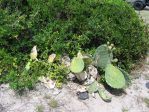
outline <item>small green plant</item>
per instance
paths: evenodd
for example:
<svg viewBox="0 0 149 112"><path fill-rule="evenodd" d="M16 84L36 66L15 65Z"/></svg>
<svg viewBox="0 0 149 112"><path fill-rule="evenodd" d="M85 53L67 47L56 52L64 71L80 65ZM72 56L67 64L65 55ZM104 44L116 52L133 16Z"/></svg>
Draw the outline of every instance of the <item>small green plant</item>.
<svg viewBox="0 0 149 112"><path fill-rule="evenodd" d="M129 112L129 110L128 109L123 107L122 110L122 112Z"/></svg>
<svg viewBox="0 0 149 112"><path fill-rule="evenodd" d="M147 75L145 75L145 80L149 80L149 76Z"/></svg>
<svg viewBox="0 0 149 112"><path fill-rule="evenodd" d="M42 105L38 105L36 108L36 112L44 112L44 106Z"/></svg>
<svg viewBox="0 0 149 112"><path fill-rule="evenodd" d="M50 107L55 108L59 107L58 106L58 101L54 99L51 99L49 103L48 103Z"/></svg>
<svg viewBox="0 0 149 112"><path fill-rule="evenodd" d="M147 107L149 108L149 98L144 98L143 100Z"/></svg>
<svg viewBox="0 0 149 112"><path fill-rule="evenodd" d="M87 87L88 92L91 93L97 92L99 88L98 86L98 82L94 81L96 82L94 82Z"/></svg>
<svg viewBox="0 0 149 112"><path fill-rule="evenodd" d="M49 94L45 94L44 98L47 99L51 99L51 96Z"/></svg>

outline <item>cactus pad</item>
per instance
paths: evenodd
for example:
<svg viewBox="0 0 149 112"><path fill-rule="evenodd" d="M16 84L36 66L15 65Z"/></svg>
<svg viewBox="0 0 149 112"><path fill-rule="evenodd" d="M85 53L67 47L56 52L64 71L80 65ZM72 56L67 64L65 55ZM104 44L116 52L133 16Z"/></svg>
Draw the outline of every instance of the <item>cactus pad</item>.
<svg viewBox="0 0 149 112"><path fill-rule="evenodd" d="M93 93L98 91L98 83L99 82L95 81L87 87L87 89L89 93Z"/></svg>
<svg viewBox="0 0 149 112"><path fill-rule="evenodd" d="M102 68L105 69L105 67L108 65L106 64L111 64L111 55L110 57L111 53L110 55L108 47L107 45L102 45L98 47L94 55L94 59L97 66Z"/></svg>
<svg viewBox="0 0 149 112"><path fill-rule="evenodd" d="M84 67L84 62L82 58L74 57L72 60L70 67L70 70L74 73L79 73L83 71Z"/></svg>
<svg viewBox="0 0 149 112"><path fill-rule="evenodd" d="M107 94L105 89L100 87L99 88L98 93L101 98L106 102L111 102L112 97Z"/></svg>
<svg viewBox="0 0 149 112"><path fill-rule="evenodd" d="M105 70L105 79L108 85L112 87L112 88L121 89L125 87L125 78L123 74L119 69L115 67L111 64L108 64Z"/></svg>

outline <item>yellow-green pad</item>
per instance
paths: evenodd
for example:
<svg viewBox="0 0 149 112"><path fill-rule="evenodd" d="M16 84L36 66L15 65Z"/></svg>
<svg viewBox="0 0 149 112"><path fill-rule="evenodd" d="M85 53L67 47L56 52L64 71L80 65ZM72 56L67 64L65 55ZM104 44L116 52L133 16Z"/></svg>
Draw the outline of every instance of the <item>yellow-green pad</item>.
<svg viewBox="0 0 149 112"><path fill-rule="evenodd" d="M113 64L108 64L105 70L105 79L108 85L112 87L112 88L121 89L125 87L125 82L126 84L125 79L123 73L117 68L112 65Z"/></svg>
<svg viewBox="0 0 149 112"><path fill-rule="evenodd" d="M74 73L79 73L83 71L84 67L84 62L82 58L74 57L72 61L70 66L70 70Z"/></svg>

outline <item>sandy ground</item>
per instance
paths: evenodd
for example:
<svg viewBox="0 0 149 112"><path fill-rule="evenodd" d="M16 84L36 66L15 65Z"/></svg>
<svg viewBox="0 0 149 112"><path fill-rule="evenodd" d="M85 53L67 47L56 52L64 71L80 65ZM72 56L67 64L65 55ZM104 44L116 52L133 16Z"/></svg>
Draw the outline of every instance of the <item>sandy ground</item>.
<svg viewBox="0 0 149 112"><path fill-rule="evenodd" d="M145 9L141 11L137 11L137 12L142 18L145 22L145 23L149 24L149 7L146 7Z"/></svg>
<svg viewBox="0 0 149 112"><path fill-rule="evenodd" d="M94 98L91 94L89 99L83 101L78 99L76 93L76 91L79 87L79 85L71 82L64 86L62 90L50 90L46 88L40 83L38 83L34 90L30 91L27 91L24 95L20 96L16 94L13 90L10 89L8 84L2 85L0 85L0 112L149 112L149 108L147 104L145 103L145 99L149 98L149 52L148 55L142 67L139 68L132 72L133 78L132 85L128 88L126 89L124 93L118 94L109 93L112 97L112 101L109 103L104 102L96 93ZM143 15L143 19L144 19L146 23L149 23L149 8L147 8L143 11L139 11L140 15ZM55 99L55 101L59 104L55 107L57 108L52 108L50 103L54 100L51 99ZM39 109L43 110L44 111L39 111Z"/></svg>

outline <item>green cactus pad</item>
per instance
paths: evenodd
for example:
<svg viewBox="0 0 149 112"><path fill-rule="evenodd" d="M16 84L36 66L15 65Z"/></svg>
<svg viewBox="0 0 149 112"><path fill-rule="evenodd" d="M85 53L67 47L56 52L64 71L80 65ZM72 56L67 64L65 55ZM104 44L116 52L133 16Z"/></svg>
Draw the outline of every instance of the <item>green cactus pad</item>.
<svg viewBox="0 0 149 112"><path fill-rule="evenodd" d="M111 102L112 97L111 97L107 94L105 89L100 87L99 88L98 93L101 98L106 102Z"/></svg>
<svg viewBox="0 0 149 112"><path fill-rule="evenodd" d="M85 66L86 66L90 65L93 61L92 58L88 57L84 58L83 59Z"/></svg>
<svg viewBox="0 0 149 112"><path fill-rule="evenodd" d="M70 70L74 73L79 73L83 71L84 67L84 62L82 58L74 57L72 61L70 66Z"/></svg>
<svg viewBox="0 0 149 112"><path fill-rule="evenodd" d="M99 87L98 88L98 83L99 82L95 81L87 87L88 92L91 93L97 92Z"/></svg>
<svg viewBox="0 0 149 112"><path fill-rule="evenodd" d="M94 59L97 66L102 68L105 69L105 67L108 65L106 64L111 64L111 56L109 55L113 55L109 53L109 50L107 45L103 45L99 46L96 50L96 51L94 55Z"/></svg>
<svg viewBox="0 0 149 112"><path fill-rule="evenodd" d="M112 87L112 88L121 89L125 87L125 78L123 74L119 69L115 67L111 64L108 64L105 70L105 79L108 85Z"/></svg>

